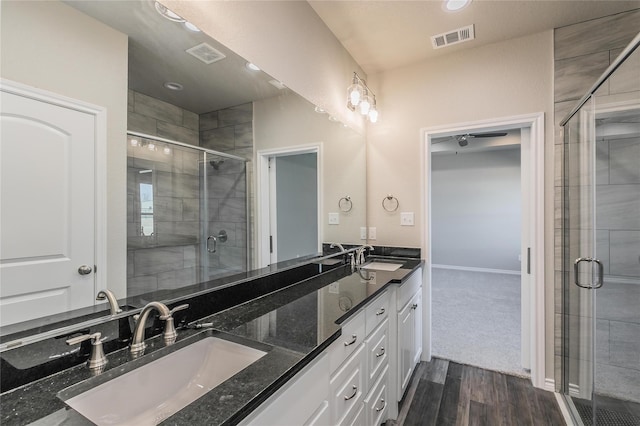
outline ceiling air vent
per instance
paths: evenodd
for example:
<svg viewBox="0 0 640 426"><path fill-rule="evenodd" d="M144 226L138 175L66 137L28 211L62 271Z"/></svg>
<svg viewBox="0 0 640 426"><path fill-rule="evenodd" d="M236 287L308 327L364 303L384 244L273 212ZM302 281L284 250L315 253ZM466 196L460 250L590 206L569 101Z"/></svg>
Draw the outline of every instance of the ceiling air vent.
<svg viewBox="0 0 640 426"><path fill-rule="evenodd" d="M471 25L452 31L446 33L435 35L431 37L432 45L434 49L437 49L471 40L475 39L474 29L474 25Z"/></svg>
<svg viewBox="0 0 640 426"><path fill-rule="evenodd" d="M202 43L191 48L185 51L200 60L206 64L210 64L216 62L225 58L226 56L222 53L206 43Z"/></svg>

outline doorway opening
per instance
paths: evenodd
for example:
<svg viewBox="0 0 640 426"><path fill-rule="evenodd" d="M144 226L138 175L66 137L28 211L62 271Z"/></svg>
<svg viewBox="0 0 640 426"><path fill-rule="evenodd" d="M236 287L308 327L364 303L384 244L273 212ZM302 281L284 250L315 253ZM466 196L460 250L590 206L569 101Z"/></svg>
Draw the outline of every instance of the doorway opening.
<svg viewBox="0 0 640 426"><path fill-rule="evenodd" d="M521 250L522 209L520 129L510 129L502 132L471 133L431 139L431 215L432 226L431 243L433 331L432 338L432 354L436 357L528 378L529 372L522 367L521 350Z"/></svg>
<svg viewBox="0 0 640 426"><path fill-rule="evenodd" d="M543 148L544 142L543 113L428 129L424 130L425 245L428 262L425 280L431 329L424 334L428 343L424 358L428 360L432 355L530 378L536 387L544 387L544 290L543 239L544 209L543 198L544 176Z"/></svg>
<svg viewBox="0 0 640 426"><path fill-rule="evenodd" d="M275 263L317 254L321 249L320 234L320 183L321 157L320 146L305 146L258 152L258 240L259 266L263 267Z"/></svg>

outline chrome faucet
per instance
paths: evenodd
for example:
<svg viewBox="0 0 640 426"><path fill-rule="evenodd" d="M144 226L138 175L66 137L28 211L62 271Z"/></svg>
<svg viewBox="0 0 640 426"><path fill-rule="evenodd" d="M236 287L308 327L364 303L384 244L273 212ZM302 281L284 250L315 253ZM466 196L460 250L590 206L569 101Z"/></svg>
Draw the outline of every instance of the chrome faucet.
<svg viewBox="0 0 640 426"><path fill-rule="evenodd" d="M117 302L117 300L113 292L107 289L101 291L96 295L96 300L101 301L107 299L110 307L111 315L114 315L122 312Z"/></svg>
<svg viewBox="0 0 640 426"><path fill-rule="evenodd" d="M65 340L68 345L74 345L82 342L91 339L92 350L87 364L92 374L96 375L102 372L107 363L107 359L104 353L103 346L103 341L108 338L101 338L101 332L95 332L97 333L83 335Z"/></svg>
<svg viewBox="0 0 640 426"><path fill-rule="evenodd" d="M373 253L374 249L371 245L362 245L357 249L356 254L356 264L360 264L364 263L365 258L364 254L364 250L367 249L371 252Z"/></svg>
<svg viewBox="0 0 640 426"><path fill-rule="evenodd" d="M331 243L330 248L333 248L338 247L342 253L343 251L344 253L345 249L341 243Z"/></svg>
<svg viewBox="0 0 640 426"><path fill-rule="evenodd" d="M170 345L174 343L177 337L177 333L174 324L174 320L172 316L175 312L188 308L189 304L180 305L171 310L164 304L160 302L149 302L142 310L140 314L136 316L136 322L130 349L132 356L136 357L143 354L146 347L145 340L145 327L148 317L154 309L160 314L159 319L165 321L165 325L163 333L163 338L166 345Z"/></svg>

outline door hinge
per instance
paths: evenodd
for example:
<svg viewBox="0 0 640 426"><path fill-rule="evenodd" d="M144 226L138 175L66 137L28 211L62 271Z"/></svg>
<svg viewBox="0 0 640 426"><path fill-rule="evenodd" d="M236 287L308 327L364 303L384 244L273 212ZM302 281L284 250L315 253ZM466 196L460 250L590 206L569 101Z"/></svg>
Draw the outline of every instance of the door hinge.
<svg viewBox="0 0 640 426"><path fill-rule="evenodd" d="M270 253L273 253L273 236L270 235L269 238L270 249Z"/></svg>

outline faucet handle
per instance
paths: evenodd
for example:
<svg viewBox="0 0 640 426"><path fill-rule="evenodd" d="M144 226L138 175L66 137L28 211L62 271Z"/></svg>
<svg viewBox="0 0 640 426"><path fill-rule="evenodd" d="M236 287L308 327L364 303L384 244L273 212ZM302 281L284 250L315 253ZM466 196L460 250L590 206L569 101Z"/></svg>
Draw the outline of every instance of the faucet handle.
<svg viewBox="0 0 640 426"><path fill-rule="evenodd" d="M170 310L168 315L165 315L158 317L162 320L166 320L172 317L172 315L176 312L189 308L189 304L185 304L177 306Z"/></svg>
<svg viewBox="0 0 640 426"><path fill-rule="evenodd" d="M107 363L107 360L103 348L103 343L108 337L101 338L101 332L97 332L92 334L83 335L65 340L68 345L74 345L82 342L91 339L92 349L89 359L87 362L88 367L93 374L98 374L102 372Z"/></svg>
<svg viewBox="0 0 640 426"><path fill-rule="evenodd" d="M65 340L68 345L74 345L90 339L92 340L92 345L100 344L108 338L106 337L101 340L101 332L95 332L97 333L83 335Z"/></svg>

